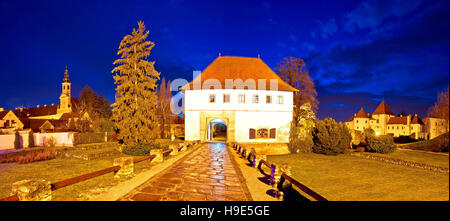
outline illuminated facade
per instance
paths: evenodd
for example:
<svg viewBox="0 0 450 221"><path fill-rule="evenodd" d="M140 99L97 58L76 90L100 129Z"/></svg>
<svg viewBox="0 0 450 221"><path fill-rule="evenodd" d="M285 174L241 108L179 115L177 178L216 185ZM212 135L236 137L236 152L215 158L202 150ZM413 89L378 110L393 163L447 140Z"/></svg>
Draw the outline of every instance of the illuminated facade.
<svg viewBox="0 0 450 221"><path fill-rule="evenodd" d="M391 134L395 137L404 136L410 136L414 139L425 139L427 132L423 122L417 115L399 116L397 117L392 111L384 100L383 100L375 110L371 116L364 111L362 107L360 111L347 121L346 120L345 125L351 130L359 131L363 132L365 129L370 128L374 130L376 134L381 135Z"/></svg>
<svg viewBox="0 0 450 221"><path fill-rule="evenodd" d="M223 56L218 58L211 64L192 82L182 88L185 98L185 139L206 141L213 140L213 124L221 122L227 126L227 141L254 143L287 143L289 139L289 130L293 115L293 93L297 90L281 80L260 58L233 57ZM262 87L262 81L269 87L271 79L277 89ZM195 83L202 86L196 88Z"/></svg>

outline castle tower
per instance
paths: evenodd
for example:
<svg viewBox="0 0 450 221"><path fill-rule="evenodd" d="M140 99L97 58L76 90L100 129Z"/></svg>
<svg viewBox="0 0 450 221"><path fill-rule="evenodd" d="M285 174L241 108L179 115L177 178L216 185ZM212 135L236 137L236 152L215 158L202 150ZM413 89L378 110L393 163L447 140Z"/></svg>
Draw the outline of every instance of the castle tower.
<svg viewBox="0 0 450 221"><path fill-rule="evenodd" d="M71 84L69 79L69 75L67 67L67 65L64 74L64 76L62 84L62 92L60 96L60 104L57 112L60 113L67 113L72 111L71 104Z"/></svg>
<svg viewBox="0 0 450 221"><path fill-rule="evenodd" d="M375 120L376 118L377 123L376 123L378 127L375 127L374 131L379 132L384 135L387 134L387 122L388 124L390 118L393 117L395 117L395 115L387 104L384 99L383 100L375 110L372 114L372 116Z"/></svg>

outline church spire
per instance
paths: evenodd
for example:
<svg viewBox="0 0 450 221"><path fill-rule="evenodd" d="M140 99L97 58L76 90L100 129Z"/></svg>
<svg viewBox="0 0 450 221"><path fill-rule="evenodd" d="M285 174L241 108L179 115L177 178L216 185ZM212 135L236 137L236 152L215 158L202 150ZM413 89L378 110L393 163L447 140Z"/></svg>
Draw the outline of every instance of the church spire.
<svg viewBox="0 0 450 221"><path fill-rule="evenodd" d="M69 82L70 81L69 77L68 68L67 70L67 66L66 64L66 69L65 69L63 82Z"/></svg>

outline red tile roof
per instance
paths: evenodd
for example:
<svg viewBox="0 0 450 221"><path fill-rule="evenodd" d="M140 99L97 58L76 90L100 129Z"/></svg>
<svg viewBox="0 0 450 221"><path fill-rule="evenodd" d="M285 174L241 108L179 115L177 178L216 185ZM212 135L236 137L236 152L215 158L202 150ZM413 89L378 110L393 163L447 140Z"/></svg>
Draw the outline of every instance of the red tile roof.
<svg viewBox="0 0 450 221"><path fill-rule="evenodd" d="M345 122L352 122L354 120L354 116L353 116L348 120Z"/></svg>
<svg viewBox="0 0 450 221"><path fill-rule="evenodd" d="M245 83L247 79L253 79L255 83L255 89L268 90L270 89L270 80L274 79L278 80L278 91L290 91L294 92L299 91L285 82L259 58L238 57L230 56L220 56L213 61L196 79L201 78L201 85L203 85L204 81L208 79L217 79L221 84L221 88L225 90L225 80L230 79L234 81L236 79L241 79ZM196 90L193 83L195 80L180 88L183 90ZM258 79L265 79L266 83L266 88L259 88L258 83Z"/></svg>
<svg viewBox="0 0 450 221"><path fill-rule="evenodd" d="M55 105L50 105L37 107L33 107L27 108L17 109L13 111L19 118L32 117L37 116L41 116L52 115L57 114L58 105L54 104Z"/></svg>
<svg viewBox="0 0 450 221"><path fill-rule="evenodd" d="M412 118L411 123L412 124L419 124L424 125L423 121L416 115Z"/></svg>
<svg viewBox="0 0 450 221"><path fill-rule="evenodd" d="M407 122L407 118L406 116L404 117L393 117L389 118L388 124L402 124L406 125L408 124Z"/></svg>
<svg viewBox="0 0 450 221"><path fill-rule="evenodd" d="M3 110L5 111L0 111L0 119L3 119L10 110Z"/></svg>
<svg viewBox="0 0 450 221"><path fill-rule="evenodd" d="M384 100L380 103L380 104L372 114L373 115L380 114L395 115Z"/></svg>
<svg viewBox="0 0 450 221"><path fill-rule="evenodd" d="M362 107L358 113L357 113L355 117L362 118L369 118L369 115L365 112L363 108Z"/></svg>

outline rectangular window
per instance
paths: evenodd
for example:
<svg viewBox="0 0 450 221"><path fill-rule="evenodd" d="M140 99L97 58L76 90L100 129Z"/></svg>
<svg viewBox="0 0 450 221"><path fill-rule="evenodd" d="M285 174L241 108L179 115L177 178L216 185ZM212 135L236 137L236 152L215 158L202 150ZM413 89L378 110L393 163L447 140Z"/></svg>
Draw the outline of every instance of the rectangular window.
<svg viewBox="0 0 450 221"><path fill-rule="evenodd" d="M266 95L266 102L267 104L271 104L272 102L272 96L270 95Z"/></svg>
<svg viewBox="0 0 450 221"><path fill-rule="evenodd" d="M228 94L224 94L223 97L223 103L230 103L230 95Z"/></svg>
<svg viewBox="0 0 450 221"><path fill-rule="evenodd" d="M215 103L215 94L210 94L209 97L209 103Z"/></svg>
<svg viewBox="0 0 450 221"><path fill-rule="evenodd" d="M245 95L239 95L238 100L239 103L245 103Z"/></svg>
<svg viewBox="0 0 450 221"><path fill-rule="evenodd" d="M283 104L283 96L278 96L277 99L277 103L279 104Z"/></svg>
<svg viewBox="0 0 450 221"><path fill-rule="evenodd" d="M257 95L253 95L253 101L252 99L253 103L259 103L259 96Z"/></svg>

